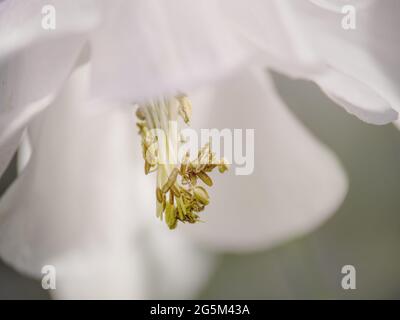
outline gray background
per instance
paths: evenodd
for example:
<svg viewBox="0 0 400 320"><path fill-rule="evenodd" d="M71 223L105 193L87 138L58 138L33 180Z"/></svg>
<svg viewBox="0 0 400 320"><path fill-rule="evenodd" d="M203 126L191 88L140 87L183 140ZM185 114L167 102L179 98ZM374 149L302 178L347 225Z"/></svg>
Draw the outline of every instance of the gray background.
<svg viewBox="0 0 400 320"><path fill-rule="evenodd" d="M347 172L350 183L350 189L346 200L336 214L325 224L313 233L270 250L253 254L229 255L221 255L218 270L210 280L200 298L243 298L266 299L270 298L309 299L337 298L346 299L362 298L375 299L400 299L400 253L397 245L400 240L400 169L400 133L393 125L381 126L368 125L351 116L324 96L316 86L308 82L291 80L279 75L274 75L277 86L285 101L300 119L325 143L339 156ZM40 283L23 277L0 262L0 299L48 299L47 292L41 289ZM348 264L354 265L357 270L357 289L344 291L341 287L341 267ZM12 165L0 181L0 194L12 179L15 169Z"/></svg>

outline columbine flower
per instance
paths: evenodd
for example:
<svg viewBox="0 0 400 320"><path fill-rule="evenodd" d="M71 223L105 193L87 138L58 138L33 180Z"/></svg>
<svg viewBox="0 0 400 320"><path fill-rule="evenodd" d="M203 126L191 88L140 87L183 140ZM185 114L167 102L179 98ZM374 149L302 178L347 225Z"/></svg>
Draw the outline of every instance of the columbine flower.
<svg viewBox="0 0 400 320"><path fill-rule="evenodd" d="M0 203L0 255L7 262L22 272L38 277L43 264L54 264L58 269L56 297L180 297L189 295L199 288L212 266L212 259L191 242L192 237L214 247L226 250L238 250L264 248L311 230L324 221L340 205L346 190L346 180L335 157L300 124L278 98L270 81L262 69L266 66L293 76L313 80L333 99L363 120L379 124L394 121L397 117L399 95L393 84L397 72L396 0L369 1L367 5L359 6L360 1L345 1L358 8L357 30L347 31L340 28L340 1L230 1L89 1L31 1L5 0L0 3L0 173L4 170L20 143L23 132L27 132L20 155L25 166ZM156 186L144 174L134 117L136 103L139 107L140 128L144 147L148 148L145 131L156 124L143 115L157 98L172 101L184 120L190 115L180 92L188 94L193 103L192 125L196 128L207 127L256 128L256 170L252 176L236 177L230 171L219 178L212 193L213 201L206 209L206 223L182 226L183 232L171 232L153 218L152 212L165 212L169 228L173 228L178 220L185 222L198 221L197 209L207 204L209 195L204 188L198 189L190 180L209 173L195 166L189 172L145 162L146 173L158 168ZM41 28L41 6L52 3L57 9L57 30L47 32ZM177 176L189 183L187 201L182 205L174 198L183 192L181 184L175 185ZM28 162L23 156L26 146L31 146L32 152ZM156 112L169 115L165 102ZM149 155L159 156L153 149Z"/></svg>

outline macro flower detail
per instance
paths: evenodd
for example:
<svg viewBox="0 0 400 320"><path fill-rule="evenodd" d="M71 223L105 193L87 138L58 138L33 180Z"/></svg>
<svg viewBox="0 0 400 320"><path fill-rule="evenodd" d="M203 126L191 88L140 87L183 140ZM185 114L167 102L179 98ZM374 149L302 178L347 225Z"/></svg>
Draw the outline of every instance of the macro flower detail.
<svg viewBox="0 0 400 320"><path fill-rule="evenodd" d="M209 175L216 167L221 174L228 169L228 163L223 159L217 159L215 154L212 150L211 141L203 146L198 152L195 159L191 159L190 151L186 151L180 160L178 152L187 141L180 135L178 121L179 116L187 126L190 122L192 111L192 104L186 95L180 95L170 99L163 99L138 106L136 113L138 120L137 124L142 140L142 152L145 163L144 170L146 175L152 172L157 172L156 195L156 216L162 220L164 219L170 229L175 229L178 222L196 223L201 221L199 215L210 202L209 194L203 186L197 184L201 182L211 188L214 183Z"/></svg>
<svg viewBox="0 0 400 320"><path fill-rule="evenodd" d="M400 95L394 84L398 82L398 0L376 1L359 8L357 29L351 32L340 29L341 16L325 7L343 1L254 0L250 3L239 0L196 1L178 0L78 0L0 0L0 173L4 172L17 151L22 164L15 181L0 198L0 258L21 273L37 278L43 265L50 264L57 266L57 290L50 293L57 298L160 298L190 297L200 290L212 270L215 252L237 252L263 250L313 231L334 214L346 197L348 182L343 165L333 152L300 121L280 96L269 71L276 71L289 76L314 81L333 101L368 123L385 124L397 120L400 103ZM232 174L233 170L213 176L212 171L226 172L229 162L214 155L215 141L204 141L188 154L185 139L180 134L188 124L197 131L205 128L254 129L254 174L239 177ZM50 31L41 27L43 5L53 5L57 12L57 29ZM30 145L30 154L24 160L24 145Z"/></svg>

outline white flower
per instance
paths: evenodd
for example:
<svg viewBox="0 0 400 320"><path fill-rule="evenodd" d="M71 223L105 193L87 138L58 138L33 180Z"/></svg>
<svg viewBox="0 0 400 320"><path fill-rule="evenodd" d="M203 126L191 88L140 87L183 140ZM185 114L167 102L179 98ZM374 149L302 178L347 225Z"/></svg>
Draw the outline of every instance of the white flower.
<svg viewBox="0 0 400 320"><path fill-rule="evenodd" d="M7 262L22 272L38 277L43 264L54 264L58 271L56 298L111 297L188 297L200 288L213 266L212 256L199 248L198 243L221 250L251 250L268 247L311 230L327 219L343 200L347 187L346 178L334 155L322 145L299 123L277 96L270 79L263 71L264 66L295 76L313 80L333 99L363 120L379 124L393 121L397 118L398 92L395 88L397 43L394 39L396 18L390 26L384 14L396 15L396 1L371 1L359 9L357 29L350 32L340 29L340 13L334 10L341 1L234 1L137 0L133 1L40 1L4 0L0 7L0 174L20 144L22 134L26 128L33 153L19 177L0 201L0 255ZM236 177L231 174L220 178L213 193L213 203L207 209L205 225L193 225L171 232L153 217L154 194L150 179L144 176L131 103L156 97L173 95L182 91L189 93L194 105L194 127L256 128L256 171L252 176ZM47 32L41 28L41 6L52 3L57 9L57 30ZM360 1L346 1L357 6Z"/></svg>

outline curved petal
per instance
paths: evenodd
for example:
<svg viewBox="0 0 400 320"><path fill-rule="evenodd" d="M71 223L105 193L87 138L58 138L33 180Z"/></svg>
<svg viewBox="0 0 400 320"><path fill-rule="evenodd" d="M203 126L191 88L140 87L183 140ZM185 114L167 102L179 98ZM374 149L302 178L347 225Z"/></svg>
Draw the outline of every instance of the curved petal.
<svg viewBox="0 0 400 320"><path fill-rule="evenodd" d="M2 40L0 43L0 62L14 53L33 45L73 35L78 35L86 32L91 29L99 23L100 12L95 0L66 1L60 0L32 0L28 1L22 0L6 0L0 3L0 37ZM47 30L43 28L42 23L48 14L48 10L42 10L47 7L52 6L55 10L55 29Z"/></svg>
<svg viewBox="0 0 400 320"><path fill-rule="evenodd" d="M400 109L400 87L398 86L400 70L397 61L399 49L397 31L399 27L400 7L398 1L360 1L354 0L345 2L355 9L355 29L345 29L342 25L342 21L348 12L330 10L312 3L291 1L290 4L298 15L299 22L298 26L306 36L309 45L315 52L325 67L324 71L319 74L312 74L307 77L319 84L323 90L337 102L364 121L376 124L384 124L395 120ZM338 6L337 1L326 0L324 3Z"/></svg>
<svg viewBox="0 0 400 320"><path fill-rule="evenodd" d="M130 101L135 101L164 94L176 94L178 90L184 90L225 75L242 63L248 56L247 50L238 42L224 18L223 13L219 8L217 2L210 0L191 2L183 0L172 0L167 2L160 0L140 0L130 1L119 0L105 3L104 23L99 31L94 34L92 39L93 53L93 82L95 94Z"/></svg>
<svg viewBox="0 0 400 320"><path fill-rule="evenodd" d="M0 8L0 148L0 175L4 170L19 144L20 138L26 124L37 114L50 104L59 89L68 76L77 59L85 41L84 34L97 23L98 13L93 5L93 1L82 1L78 2L70 1L42 1L36 0L28 1L16 0L2 2ZM54 5L58 12L56 30L46 30L41 27L42 11L43 5Z"/></svg>
<svg viewBox="0 0 400 320"><path fill-rule="evenodd" d="M64 82L75 63L83 44L82 39L77 39L64 39L51 44L39 45L14 55L5 61L0 66L0 174L3 172L12 156L18 147L22 133L28 122L47 107L55 97L56 93Z"/></svg>
<svg viewBox="0 0 400 320"><path fill-rule="evenodd" d="M399 3L395 0L382 1L372 0L365 1L357 0L318 0L308 1L275 0L271 1L255 1L255 10L245 10L242 4L230 8L228 12L246 37L250 39L272 58L266 64L278 71L286 73L294 77L306 78L315 81L331 97L348 111L365 121L376 124L384 124L395 120L400 107L399 77L400 72L397 60L399 49L397 31L399 27ZM348 12L342 13L344 4L352 6L356 9L356 29L348 30L342 27L342 21ZM277 21L272 25L268 21L274 22L274 18L269 20L271 9L276 12Z"/></svg>
<svg viewBox="0 0 400 320"><path fill-rule="evenodd" d="M224 13L232 28L236 32L241 36L241 40L251 46L252 50L259 49L262 53L256 57L259 62L265 65L272 66L280 71L287 73L291 75L296 75L308 73L312 70L315 72L319 71L321 67L318 57L306 41L306 35L297 26L296 16L297 12L289 5L285 1L273 0L268 1L258 0L252 1L251 6L247 3L240 0L220 0Z"/></svg>
<svg viewBox="0 0 400 320"><path fill-rule="evenodd" d="M54 298L59 299L186 299L195 297L207 282L211 271L214 270L215 260L211 254L196 247L186 238L165 228L165 225L159 224L152 215L151 224L144 226L126 246L105 249L100 247L85 249L80 248L75 251L62 255L53 262L57 269L57 289L52 292Z"/></svg>
<svg viewBox="0 0 400 320"><path fill-rule="evenodd" d="M155 230L157 221L148 205L153 203L153 194L149 179L144 178L139 143L136 130L132 107L110 104L105 101L88 100L90 70L86 66L77 69L53 105L33 121L29 128L29 132L33 148L31 158L20 176L8 191L0 203L0 255L8 263L23 273L38 277L43 265L54 265L57 270L57 288L54 293L56 298L141 298L166 296L171 297L193 294L205 278L212 265L208 256L199 251L186 240L182 240L178 234L169 233L162 235ZM172 281L184 265L190 272L179 273L179 281ZM152 217L152 224L147 223L148 215ZM158 277L163 280L152 283ZM156 231L158 236L152 236Z"/></svg>
<svg viewBox="0 0 400 320"><path fill-rule="evenodd" d="M304 234L316 228L330 217L342 202L347 192L347 179L336 157L324 146L316 140L304 126L299 123L277 96L269 78L262 70L241 72L215 88L205 90L193 96L193 120L197 128L218 128L255 129L255 165L253 174L245 176L234 176L234 168L221 176L215 176L214 186L210 191L211 202L202 217L206 223L188 227L187 233L208 245L225 250L253 250L265 248Z"/></svg>
<svg viewBox="0 0 400 320"><path fill-rule="evenodd" d="M341 13L344 6L349 5L357 6L357 8L364 8L369 5L376 0L307 0L318 6L326 10L333 11L331 12Z"/></svg>

